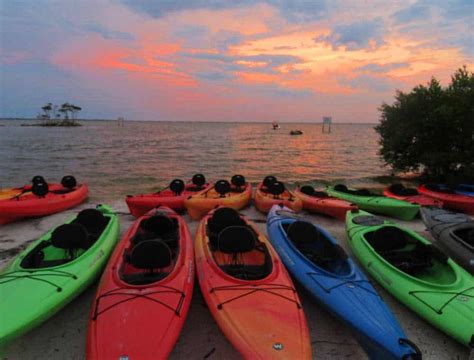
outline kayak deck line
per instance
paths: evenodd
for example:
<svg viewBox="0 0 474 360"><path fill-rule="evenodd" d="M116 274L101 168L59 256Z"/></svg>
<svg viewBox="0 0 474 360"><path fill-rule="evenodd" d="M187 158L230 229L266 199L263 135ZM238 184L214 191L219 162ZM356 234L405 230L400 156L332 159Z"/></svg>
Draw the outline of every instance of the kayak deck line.
<svg viewBox="0 0 474 360"><path fill-rule="evenodd" d="M464 294L469 291L474 290L474 287L470 287L459 292L453 292L435 291L423 290L417 291L413 291L407 292L422 303L429 307L431 309L438 314L443 314L443 309L447 306L455 299L459 296L462 296L468 298L474 298L474 295ZM415 295L419 293L430 294L439 294L454 295L446 301L439 309L437 309L419 297Z"/></svg>
<svg viewBox="0 0 474 360"><path fill-rule="evenodd" d="M371 284L369 280L350 280L342 281L338 284L327 288L322 285L314 276L316 275L333 278L334 279L340 279L340 278L331 274L326 274L313 272L309 272L305 275L309 275L312 280L324 291L327 293L329 293L333 290L347 284L353 284L359 288L364 290L374 295L379 296L376 292L370 290L359 284L366 283Z"/></svg>
<svg viewBox="0 0 474 360"><path fill-rule="evenodd" d="M140 298L146 299L157 303L162 305L167 308L173 312L178 316L181 316L181 311L184 300L186 296L184 292L173 287L162 285L158 285L153 287L159 287L165 290L158 290L144 293L139 292L126 292L124 288L118 288L110 290L104 293L97 297L95 304L94 314L91 319L96 320L98 316L109 310L114 307L126 302ZM166 293L170 293L181 294L177 304L175 308L172 306L158 299L152 297L149 295L163 294ZM118 301L99 311L99 304L101 299L110 296L114 296L116 295L122 295L129 296L128 298Z"/></svg>
<svg viewBox="0 0 474 360"><path fill-rule="evenodd" d="M217 309L221 310L225 304L229 303L260 291L282 298L289 301L295 303L298 309L301 309L302 307L300 303L284 295L274 292L274 290L282 290L291 291L292 293L296 293L296 290L292 287L286 285L278 284L257 284L253 285L249 284L240 284L238 285L232 285L226 286L214 287L210 289L210 293L213 293L217 291L235 291L248 290L248 292L229 299L217 305Z"/></svg>
<svg viewBox="0 0 474 360"><path fill-rule="evenodd" d="M0 275L0 279L8 279L4 281L0 281L0 285L16 280L21 279L28 279L35 280L49 284L57 288L57 292L62 292L62 287L48 280L37 277L40 276L50 276L67 277L77 281L78 277L74 274L69 273L64 271L52 269L47 270L39 270L31 271L19 270L6 273ZM47 273L37 274L39 272L43 272L43 271Z"/></svg>

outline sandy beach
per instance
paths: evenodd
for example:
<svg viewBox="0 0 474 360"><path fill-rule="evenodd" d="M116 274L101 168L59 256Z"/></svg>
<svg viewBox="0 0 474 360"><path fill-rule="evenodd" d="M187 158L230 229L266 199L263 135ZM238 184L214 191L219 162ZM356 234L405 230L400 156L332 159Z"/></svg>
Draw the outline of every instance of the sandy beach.
<svg viewBox="0 0 474 360"><path fill-rule="evenodd" d="M83 359L85 355L85 346L88 317L92 301L97 287L97 282L54 316L37 328L12 342L4 355L4 359L16 360L41 359ZM191 308L181 335L171 355L170 359L240 359L239 355L219 330L206 306L196 280ZM363 359L367 357L348 328L311 299L301 288L297 287L301 298L310 329L314 359ZM422 351L424 359L468 359L470 351L430 325L404 306L379 286L375 284L376 289L395 314L410 340L416 343ZM53 226L57 226L83 208L94 206L90 202L77 208L47 217L10 224L0 228L0 268L4 267L18 252ZM351 254L348 246L343 222L325 217L305 213L308 219L325 227L339 240L341 245ZM109 203L120 215L121 234L123 234L134 220L122 200ZM243 211L251 220L257 220L259 228L265 232L265 216L251 207ZM425 236L431 238L420 219L412 222L399 222ZM191 220L185 215L190 231L194 234L199 222Z"/></svg>

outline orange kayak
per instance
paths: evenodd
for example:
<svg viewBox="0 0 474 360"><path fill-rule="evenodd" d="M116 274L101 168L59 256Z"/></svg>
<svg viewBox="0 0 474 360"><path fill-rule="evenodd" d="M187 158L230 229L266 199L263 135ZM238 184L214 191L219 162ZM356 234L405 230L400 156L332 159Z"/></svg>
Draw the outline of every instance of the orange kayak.
<svg viewBox="0 0 474 360"><path fill-rule="evenodd" d="M347 201L330 196L326 193L321 191L316 191L310 186L307 185L295 190L295 195L302 200L304 209L311 212L327 215L345 221L346 211L357 210L358 206Z"/></svg>
<svg viewBox="0 0 474 360"><path fill-rule="evenodd" d="M268 213L272 206L282 204L296 212L301 211L303 207L303 203L301 199L297 197L290 191L284 187L283 183L276 181L269 187L265 186L263 182L258 185L255 193L254 202L256 208L260 211L264 213ZM277 188L273 188L274 185Z"/></svg>
<svg viewBox="0 0 474 360"><path fill-rule="evenodd" d="M0 200L0 224L7 224L21 219L35 217L50 215L67 209L76 206L85 201L88 195L88 188L86 184L75 184L71 187L66 187L61 184L53 184L39 183L32 186L26 186L11 197L6 197Z"/></svg>
<svg viewBox="0 0 474 360"><path fill-rule="evenodd" d="M195 245L196 269L201 290L210 311L221 330L244 359L311 359L311 346L309 333L303 309L293 284L279 257L268 241L255 226L234 210L229 208L219 208L204 217L197 231Z"/></svg>
<svg viewBox="0 0 474 360"><path fill-rule="evenodd" d="M249 203L252 196L252 185L244 180L241 182L236 182L232 184L225 180L219 180L210 188L188 197L184 202L186 208L191 219L197 220L200 219L211 210L220 206L224 206L239 210L249 205Z"/></svg>

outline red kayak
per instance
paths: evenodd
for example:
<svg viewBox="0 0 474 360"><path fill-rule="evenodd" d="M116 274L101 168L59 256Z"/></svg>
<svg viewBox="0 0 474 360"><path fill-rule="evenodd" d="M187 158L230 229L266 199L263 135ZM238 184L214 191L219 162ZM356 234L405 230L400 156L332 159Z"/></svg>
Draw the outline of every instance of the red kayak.
<svg viewBox="0 0 474 360"><path fill-rule="evenodd" d="M345 220L346 212L358 209L357 205L356 205L344 200L329 196L326 192L321 191L317 191L312 187L307 185L295 190L295 195L303 201L303 208L308 211L327 215L341 220Z"/></svg>
<svg viewBox="0 0 474 360"><path fill-rule="evenodd" d="M416 204L423 206L429 206L442 207L443 203L439 200L419 193L416 189L412 188L407 188L400 184L394 184L384 189L383 194L388 197L409 202L409 203Z"/></svg>
<svg viewBox="0 0 474 360"><path fill-rule="evenodd" d="M433 198L439 200L443 203L443 207L454 210L457 210L474 216L474 197L463 195L458 194L453 191L445 189L441 189L434 185L428 185L420 185L418 188L418 192L422 194Z"/></svg>
<svg viewBox="0 0 474 360"><path fill-rule="evenodd" d="M136 220L116 248L102 276L92 309L88 327L87 344L87 359L164 359L168 357L178 338L187 316L191 301L194 283L193 242L185 221L171 209L164 207L159 207Z"/></svg>
<svg viewBox="0 0 474 360"><path fill-rule="evenodd" d="M132 215L139 218L150 210L159 206L166 206L176 211L181 212L185 210L184 200L188 197L202 191L208 189L211 185L206 182L205 177L201 174L195 174L191 181L186 184L180 179L174 179L167 188L156 193L137 195L128 195L126 198L126 202Z"/></svg>
<svg viewBox="0 0 474 360"><path fill-rule="evenodd" d="M54 214L78 205L86 200L88 195L88 188L86 184L77 184L75 179L71 176L65 176L60 184L48 184L44 181L34 182L33 185L27 185L21 188L10 189L8 190L13 195L0 198L0 224L5 224L27 218L38 217Z"/></svg>

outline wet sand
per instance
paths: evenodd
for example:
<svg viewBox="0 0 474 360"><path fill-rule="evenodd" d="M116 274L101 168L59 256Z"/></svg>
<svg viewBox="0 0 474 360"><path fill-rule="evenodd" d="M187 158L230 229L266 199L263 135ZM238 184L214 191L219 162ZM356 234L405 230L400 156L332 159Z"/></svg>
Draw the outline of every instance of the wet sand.
<svg viewBox="0 0 474 360"><path fill-rule="evenodd" d="M97 287L97 283L80 295L57 314L38 327L11 343L4 354L4 359L62 359L83 359L85 355L85 346L88 316ZM208 311L196 280L192 303L189 314L180 337L169 359L240 359L239 355L222 334ZM305 312L310 329L314 359L366 359L367 357L347 327L311 299L301 288L297 287ZM375 284L376 289L392 310L411 341L415 342L422 351L424 359L468 359L470 351L430 325L404 306L379 286ZM10 224L0 227L0 268L4 267L13 256L52 227L59 225L81 209L94 205L89 203L68 211L47 217ZM341 245L351 255L346 238L344 223L340 221L321 216L305 214L308 219L325 227L338 239ZM121 234L123 234L134 220L122 200L110 203L120 214ZM398 222L429 238L431 238L420 219L412 222ZM265 215L259 213L252 207L243 211L249 218L262 221L258 225L265 233ZM196 231L198 222L185 217L192 234Z"/></svg>

